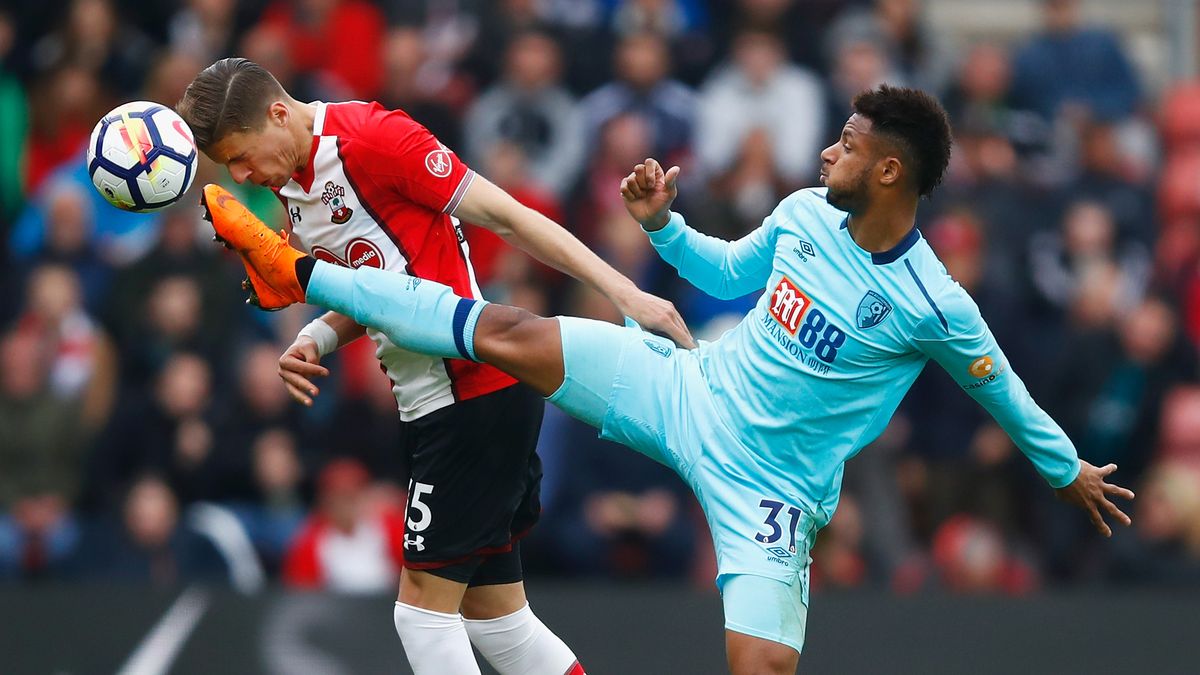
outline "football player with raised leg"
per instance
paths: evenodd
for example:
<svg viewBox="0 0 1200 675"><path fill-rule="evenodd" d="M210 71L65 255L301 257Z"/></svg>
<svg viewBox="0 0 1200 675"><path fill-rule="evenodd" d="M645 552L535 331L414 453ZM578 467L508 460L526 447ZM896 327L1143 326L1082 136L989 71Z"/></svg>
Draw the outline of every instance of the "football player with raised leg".
<svg viewBox="0 0 1200 675"><path fill-rule="evenodd" d="M638 165L619 187L631 215L641 223L660 255L698 288L718 297L737 297L758 289L766 290L742 322L715 341L689 349L639 329L568 317L547 318L457 294L450 287L365 268L348 270L296 252L214 185L204 189L216 234L241 255L250 275L254 301L267 308L303 301L338 311L419 353L494 364L610 438L672 467L693 488L707 516L717 554L729 667L734 674L794 673L803 644L808 610L809 550L838 504L844 463L879 435L926 362L933 359L993 416L1061 498L1085 510L1100 533L1111 535L1106 517L1126 525L1131 521L1109 498L1133 499L1133 492L1105 481L1116 466L1096 467L1082 460L1059 426L1032 400L967 293L946 272L914 224L918 202L941 182L952 149L949 124L940 103L920 91L885 86L860 94L838 140L821 153L823 187L801 190L784 199L755 231L734 243L703 236L671 210L679 168L664 171L653 159Z"/></svg>

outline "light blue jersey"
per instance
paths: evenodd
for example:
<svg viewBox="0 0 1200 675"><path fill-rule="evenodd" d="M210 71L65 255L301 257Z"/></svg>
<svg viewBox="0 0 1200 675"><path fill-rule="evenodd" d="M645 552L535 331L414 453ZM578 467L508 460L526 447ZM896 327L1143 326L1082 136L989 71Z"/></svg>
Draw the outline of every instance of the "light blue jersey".
<svg viewBox="0 0 1200 675"><path fill-rule="evenodd" d="M827 203L824 189L804 189L783 200L758 230L733 243L698 234L675 213L667 226L648 235L660 255L696 287L719 298L734 298L765 287L765 293L745 319L715 342L702 344L698 350L704 378L727 422L761 460L764 470L786 473L799 486L801 500L819 519L827 521L838 501L844 462L879 435L929 358L934 359L997 420L1053 488L1068 485L1080 471L1076 450L1057 424L1036 405L1006 359L971 298L950 276L916 228L890 252L872 253L857 246L847 228L847 214Z"/></svg>
<svg viewBox="0 0 1200 675"><path fill-rule="evenodd" d="M696 494L712 533L728 629L802 649L807 618L809 554L818 529L828 522L838 502L844 462L879 435L928 359L932 358L993 415L1054 488L1069 484L1080 470L1076 451L1061 430L1034 402L1000 350L971 298L947 273L916 229L891 251L873 254L858 247L846 227L847 215L829 205L822 189L807 189L787 197L755 232L734 243L697 234L675 213L666 227L649 235L659 253L699 289L726 299L765 289L756 307L740 324L715 341L689 351L636 328L571 317L559 317L565 382L548 399L575 417L599 428L602 436L633 448L675 469ZM448 286L367 268L351 270L318 263L307 290L307 299L383 331L397 345L434 356L475 358L471 335L484 303L456 297Z"/></svg>

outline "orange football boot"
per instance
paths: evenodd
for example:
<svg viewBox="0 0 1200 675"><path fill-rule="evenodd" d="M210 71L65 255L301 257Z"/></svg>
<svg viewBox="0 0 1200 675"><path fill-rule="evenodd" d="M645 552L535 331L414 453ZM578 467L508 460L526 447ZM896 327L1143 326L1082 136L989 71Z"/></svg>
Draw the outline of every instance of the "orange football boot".
<svg viewBox="0 0 1200 675"><path fill-rule="evenodd" d="M303 303L306 295L296 276L295 265L298 258L306 257L304 253L291 247L285 238L270 229L231 194L219 185L209 184L204 187L200 205L205 209L204 218L211 223L215 232L214 240L237 252L241 258L249 278L243 282L243 288L251 293L248 302L266 310L278 310L295 303Z"/></svg>

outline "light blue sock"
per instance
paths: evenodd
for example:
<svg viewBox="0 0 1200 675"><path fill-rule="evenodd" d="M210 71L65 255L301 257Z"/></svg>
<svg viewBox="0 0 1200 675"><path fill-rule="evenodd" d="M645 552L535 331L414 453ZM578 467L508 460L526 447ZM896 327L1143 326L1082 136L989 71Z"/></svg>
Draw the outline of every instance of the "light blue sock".
<svg viewBox="0 0 1200 675"><path fill-rule="evenodd" d="M354 270L317 260L306 291L306 301L350 317L360 324L381 331L396 345L414 352L445 358L463 358L478 361L474 349L474 333L476 324L486 302L458 297L449 286L395 272L366 267Z"/></svg>

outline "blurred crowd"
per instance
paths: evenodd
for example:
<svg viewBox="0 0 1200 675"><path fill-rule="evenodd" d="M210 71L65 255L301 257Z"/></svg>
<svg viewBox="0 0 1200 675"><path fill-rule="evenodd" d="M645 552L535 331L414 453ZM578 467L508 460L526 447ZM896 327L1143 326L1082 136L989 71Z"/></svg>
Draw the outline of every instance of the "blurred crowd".
<svg viewBox="0 0 1200 675"><path fill-rule="evenodd" d="M617 181L645 156L683 167L679 208L703 232L734 239L752 230L785 194L815 183L819 151L837 137L855 93L885 81L937 93L951 113L957 142L947 183L918 213L920 229L956 279L971 292L1029 389L1093 464L1118 463L1115 481L1137 491L1133 526L1102 540L1083 515L1060 503L990 418L936 366L926 370L884 436L848 464L843 502L812 553L814 586L1018 593L1067 584L1200 584L1200 84L1182 82L1152 94L1115 29L1084 22L1075 0L1042 0L1039 26L1010 40L962 45L933 29L920 0L45 0L0 8L0 451L0 580L95 579L165 584L196 578L252 590L266 581L355 592L393 590L402 555L406 468L398 455L402 432L388 384L364 339L327 358L333 373L310 410L291 402L276 375L277 356L314 313L301 307L267 315L242 305L239 264L210 243L191 196L160 214L133 215L108 207L91 187L82 155L91 126L111 107L134 98L174 104L194 75L215 59L236 54L260 62L300 100L372 99L408 112L492 181L569 229L643 288L673 300L698 335L712 339L741 317L757 297L719 302L692 289L659 260L621 204ZM710 580L715 566L703 519L688 489L666 468L597 438L592 430L549 407L539 448L545 464L542 523L523 545L530 572L568 576ZM481 231L467 227L476 270L487 297L537 311L620 320L608 301ZM257 187L231 186L262 218L283 227L285 214L271 194ZM197 182L230 182L225 171L203 160Z"/></svg>

